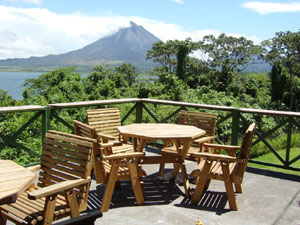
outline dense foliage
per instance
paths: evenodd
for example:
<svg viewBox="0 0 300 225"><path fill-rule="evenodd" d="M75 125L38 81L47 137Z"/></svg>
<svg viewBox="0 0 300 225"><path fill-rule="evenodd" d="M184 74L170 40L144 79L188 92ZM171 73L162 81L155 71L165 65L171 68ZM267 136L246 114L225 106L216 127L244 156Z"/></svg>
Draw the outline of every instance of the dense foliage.
<svg viewBox="0 0 300 225"><path fill-rule="evenodd" d="M160 41L154 44L147 54L147 59L151 59L159 65L147 74L139 74L135 66L127 63L114 68L104 65L99 65L90 73L84 77L76 71L75 67L58 69L42 75L37 79L30 79L25 82L23 95L24 99L20 101L13 100L7 93L0 90L0 106L21 105L45 105L51 103L84 101L89 100L114 99L134 97L151 98L226 106L282 110L290 109L299 111L300 87L300 59L299 54L300 32L280 32L272 39L264 42L259 46L243 37L237 38L222 34L217 37L211 35L198 42L193 42L190 38L183 41L171 40L166 42ZM11 116L2 114L0 118L0 134L10 134L16 128L15 124L21 124L30 116L26 114ZM268 74L243 73L243 69L256 57L263 57L273 65L272 71ZM84 108L77 110L73 109L60 112L59 116L71 124L72 119L84 120L85 116ZM256 121L260 129L267 130L275 125L275 119L249 115L247 119ZM40 132L33 127L24 135L22 142L38 146L34 141ZM230 137L231 122L227 121L220 125L217 132L219 136L226 140ZM149 106L161 119L173 110L165 106ZM53 128L62 130L66 129L62 125L52 122ZM0 151L1 157L12 158L7 151ZM120 106L122 112L127 111L128 106ZM226 113L218 112L220 120L224 117ZM144 122L151 121L150 117L145 115ZM260 155L263 151L259 149L255 154ZM194 54L202 57L193 57Z"/></svg>

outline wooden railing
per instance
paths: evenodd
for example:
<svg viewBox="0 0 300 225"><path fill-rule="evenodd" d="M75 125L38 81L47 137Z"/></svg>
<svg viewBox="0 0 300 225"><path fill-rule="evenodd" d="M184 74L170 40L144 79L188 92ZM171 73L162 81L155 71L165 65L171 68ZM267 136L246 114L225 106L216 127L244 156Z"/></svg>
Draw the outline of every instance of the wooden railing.
<svg viewBox="0 0 300 225"><path fill-rule="evenodd" d="M299 124L300 113L296 112L277 111L231 107L181 102L151 99L130 98L128 99L120 99L64 103L50 104L46 106L30 106L4 107L0 108L0 115L6 113L20 113L31 112L36 113L17 131L10 135L0 134L0 151L6 146L14 146L17 148L21 148L27 151L32 152L31 150L20 144L16 141L19 134L23 132L33 121L42 118L41 136L42 138L50 127L51 121L62 124L72 130L74 126L60 117L60 111L74 109L94 107L106 107L110 105L121 105L128 104L129 108L122 117L122 123L128 123L128 117L134 115L134 122L138 123L151 121L159 123L164 122L173 122L179 111L183 109L190 110L201 110L217 112L222 114L217 123L217 127L224 123L229 121L231 127L230 144L237 145L243 130L249 124L254 121L249 121L248 117L280 117L281 121L272 128L267 130L257 127L255 139L253 146L259 143L263 143L275 156L279 160L280 164L275 164L268 162L263 162L255 160L250 160L250 162L270 166L297 171L300 171L300 168L293 166L296 161L300 160L300 150L296 157L292 158L290 156L292 137L294 134L293 129L300 129L300 122ZM285 157L281 157L278 153L278 149L276 149L269 143L269 138L275 131L285 127L287 137L286 146ZM167 115L157 115L156 107L167 107ZM252 118L251 120L256 120ZM38 154L34 152L33 154Z"/></svg>

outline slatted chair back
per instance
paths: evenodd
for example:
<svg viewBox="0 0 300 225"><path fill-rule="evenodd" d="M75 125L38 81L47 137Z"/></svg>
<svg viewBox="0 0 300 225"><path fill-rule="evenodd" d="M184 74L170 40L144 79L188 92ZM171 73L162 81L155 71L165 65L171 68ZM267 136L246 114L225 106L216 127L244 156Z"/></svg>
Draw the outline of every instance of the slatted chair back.
<svg viewBox="0 0 300 225"><path fill-rule="evenodd" d="M43 143L43 147L41 159L41 168L38 181L36 186L43 187L47 186L67 180L74 180L80 178L86 179L90 176L91 170L91 165L92 149L96 147L96 143L92 143L81 137L57 131L49 131L45 136ZM79 198L79 203L87 204L87 197L88 191L85 186L81 186L77 191ZM79 207L84 207L83 205Z"/></svg>
<svg viewBox="0 0 300 225"><path fill-rule="evenodd" d="M243 159L243 161L241 162L236 163L235 167L233 171L233 176L236 177L237 177L242 180L243 178L244 173L246 169L249 157L251 145L252 145L252 141L254 133L255 123L252 123L248 128L246 131L242 141L241 148L238 157L239 158Z"/></svg>
<svg viewBox="0 0 300 225"><path fill-rule="evenodd" d="M107 179L105 171L105 168L103 163L102 160L97 160L102 158L102 152L98 144L96 149L93 149L93 161L98 163L94 163L94 167L96 175L96 182L99 183L105 183ZM73 120L74 126L74 131L76 135L78 135L90 138L98 139L97 135L96 128L88 125L76 120ZM98 142L99 143L100 143L99 139Z"/></svg>
<svg viewBox="0 0 300 225"><path fill-rule="evenodd" d="M88 124L96 129L96 132L100 132L114 137L119 140L119 133L117 129L118 126L121 126L121 121L120 112L118 108L104 108L102 109L92 109L86 110L88 119Z"/></svg>
<svg viewBox="0 0 300 225"><path fill-rule="evenodd" d="M178 124L185 125L192 125L197 127L206 131L206 136L213 136L215 135L215 131L217 116L216 114L212 114L200 112L194 112L182 110L182 111L179 112Z"/></svg>
<svg viewBox="0 0 300 225"><path fill-rule="evenodd" d="M204 190L208 188L211 180L217 180L224 181L228 202L229 200L229 205L232 210L238 210L237 206L233 187L233 183L235 185L236 193L242 193L242 186L241 186L249 157L250 151L251 146L254 133L255 123L252 123L248 128L245 133L241 146L210 144L208 143L203 145L206 148L210 148L217 149L218 154L212 153L193 153L193 157L198 157L205 158L197 166L195 170L193 170L192 175L197 177L196 187L192 197L192 203L195 204L199 202ZM219 154L223 150L228 153L227 155ZM238 156L236 156L236 151L240 150Z"/></svg>
<svg viewBox="0 0 300 225"><path fill-rule="evenodd" d="M57 131L51 130L47 132L43 141L41 161L39 176L37 181L37 185L33 185L25 192L20 195L14 203L8 204L0 205L0 224L6 224L7 219L17 224L52 224L53 221L64 217L71 216L71 218L78 217L82 211L87 210L88 195L90 183L91 160L93 149L97 148L97 140Z"/></svg>
<svg viewBox="0 0 300 225"><path fill-rule="evenodd" d="M87 137L98 137L98 147L93 149L94 150L93 154L95 163L94 164L96 179L96 183L106 183L105 193L104 194L101 207L101 212L105 212L109 210L110 203L116 182L123 180L131 180L134 192L135 197L138 204L144 204L143 189L143 181L139 179L146 174L141 168L137 167L137 157L143 157L145 153L137 152L131 152L121 153L117 154L105 155L105 148L110 148L114 146L114 142L101 143L99 135L96 132L96 128L85 124L78 121L74 120L75 133L78 135L83 135Z"/></svg>

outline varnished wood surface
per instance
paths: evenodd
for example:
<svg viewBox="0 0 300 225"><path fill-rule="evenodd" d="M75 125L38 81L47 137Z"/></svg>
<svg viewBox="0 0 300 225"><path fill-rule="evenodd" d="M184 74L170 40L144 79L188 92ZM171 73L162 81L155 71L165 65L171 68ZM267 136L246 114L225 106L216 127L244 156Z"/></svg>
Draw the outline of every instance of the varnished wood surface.
<svg viewBox="0 0 300 225"><path fill-rule="evenodd" d="M170 124L164 123L157 123L153 124L149 123L142 123L138 124L134 124L122 126L117 127L117 128L121 134L125 136L129 136L135 138L140 138L149 140L168 139L195 139L205 134L205 131L196 127L187 125Z"/></svg>
<svg viewBox="0 0 300 225"><path fill-rule="evenodd" d="M0 160L0 205L2 204L6 204L14 202L18 196L28 188L34 181L36 176L35 175L32 171L28 170L25 168L10 160Z"/></svg>

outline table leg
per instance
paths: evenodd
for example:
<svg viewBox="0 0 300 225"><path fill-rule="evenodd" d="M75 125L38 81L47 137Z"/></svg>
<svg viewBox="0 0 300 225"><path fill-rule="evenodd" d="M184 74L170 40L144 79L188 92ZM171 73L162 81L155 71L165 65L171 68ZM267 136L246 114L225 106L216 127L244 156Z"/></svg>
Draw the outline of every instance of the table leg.
<svg viewBox="0 0 300 225"><path fill-rule="evenodd" d="M132 140L133 144L133 147L134 151L137 151L138 142L137 138L133 138Z"/></svg>
<svg viewBox="0 0 300 225"><path fill-rule="evenodd" d="M190 193L189 181L187 177L186 167L184 161L184 159L193 141L194 140L185 140L183 146L182 150L180 150L179 145L180 144L176 144L177 151L179 155L182 160L183 161L179 163L175 163L174 169L172 175L172 179L175 179L180 169L182 173L182 177L185 190L186 196L187 197L189 197Z"/></svg>

